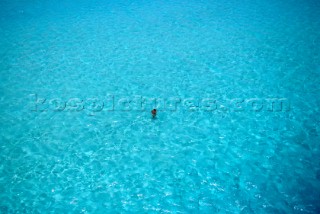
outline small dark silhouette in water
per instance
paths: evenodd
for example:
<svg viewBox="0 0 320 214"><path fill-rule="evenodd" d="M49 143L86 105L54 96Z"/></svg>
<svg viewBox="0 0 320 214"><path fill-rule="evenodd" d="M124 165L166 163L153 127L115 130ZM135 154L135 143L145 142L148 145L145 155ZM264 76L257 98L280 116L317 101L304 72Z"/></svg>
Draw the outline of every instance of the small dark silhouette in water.
<svg viewBox="0 0 320 214"><path fill-rule="evenodd" d="M155 118L157 113L157 111L158 110L154 109L151 111L152 117L153 118Z"/></svg>

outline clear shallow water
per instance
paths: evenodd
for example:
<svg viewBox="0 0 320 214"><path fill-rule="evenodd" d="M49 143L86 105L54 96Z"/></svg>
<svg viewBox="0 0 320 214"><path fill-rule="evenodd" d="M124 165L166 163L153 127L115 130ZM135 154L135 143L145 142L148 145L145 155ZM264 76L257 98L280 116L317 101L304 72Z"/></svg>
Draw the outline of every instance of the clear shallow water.
<svg viewBox="0 0 320 214"><path fill-rule="evenodd" d="M319 213L320 183L319 70L320 23L319 2L315 1L184 1L90 1L13 1L5 0L0 3L0 69L1 74L0 91L0 133L0 209L2 213L39 213L47 212L68 213L148 213L178 213ZM107 101L103 111L94 113L87 109L79 112L69 111L32 111L35 102L29 94L37 94L39 98L67 100L71 98L107 100L109 95L114 95L116 99L138 95L149 98L212 98L218 100L218 108L211 112L200 110L191 112L181 104L176 111L159 111L156 121L150 118L150 111L107 111ZM238 112L231 108L228 101L234 98L250 99L285 98L290 101L290 111L267 111L265 107L259 112L248 110Z"/></svg>

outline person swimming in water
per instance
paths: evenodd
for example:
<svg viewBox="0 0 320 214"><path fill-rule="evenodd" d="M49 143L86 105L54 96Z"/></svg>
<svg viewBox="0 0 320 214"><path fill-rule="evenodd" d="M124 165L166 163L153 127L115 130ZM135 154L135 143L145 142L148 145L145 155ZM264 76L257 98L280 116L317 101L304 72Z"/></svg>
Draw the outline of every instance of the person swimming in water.
<svg viewBox="0 0 320 214"><path fill-rule="evenodd" d="M153 118L155 118L157 113L157 111L158 110L154 109L151 111L152 117Z"/></svg>

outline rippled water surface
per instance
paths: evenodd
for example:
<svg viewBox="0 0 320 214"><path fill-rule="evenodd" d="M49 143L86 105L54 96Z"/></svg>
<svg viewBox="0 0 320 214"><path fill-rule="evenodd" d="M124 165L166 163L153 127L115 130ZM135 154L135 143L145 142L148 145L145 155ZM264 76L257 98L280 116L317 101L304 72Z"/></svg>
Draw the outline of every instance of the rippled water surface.
<svg viewBox="0 0 320 214"><path fill-rule="evenodd" d="M135 0L106 1L64 0L51 1L1 0L0 6L0 213L254 213L320 213L320 66L320 3L315 0L229 0L167 0ZM140 98L160 98L157 118L152 120L150 110L154 107L145 102L139 107Z"/></svg>

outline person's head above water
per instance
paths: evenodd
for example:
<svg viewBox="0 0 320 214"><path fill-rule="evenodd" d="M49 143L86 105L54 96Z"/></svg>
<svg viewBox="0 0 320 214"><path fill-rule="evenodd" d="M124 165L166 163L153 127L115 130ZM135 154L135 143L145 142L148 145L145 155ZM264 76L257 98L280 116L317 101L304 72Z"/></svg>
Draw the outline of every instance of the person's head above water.
<svg viewBox="0 0 320 214"><path fill-rule="evenodd" d="M156 109L153 109L151 112L153 118L156 117L157 111Z"/></svg>

